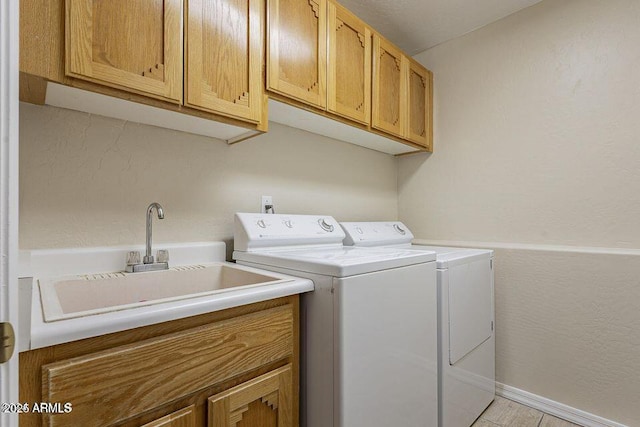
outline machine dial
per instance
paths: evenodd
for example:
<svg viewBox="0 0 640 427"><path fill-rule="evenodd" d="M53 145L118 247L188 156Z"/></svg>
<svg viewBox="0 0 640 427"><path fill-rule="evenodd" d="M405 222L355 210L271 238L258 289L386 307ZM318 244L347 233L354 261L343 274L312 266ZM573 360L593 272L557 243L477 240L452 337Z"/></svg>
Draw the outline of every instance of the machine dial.
<svg viewBox="0 0 640 427"><path fill-rule="evenodd" d="M265 224L264 220L261 219L257 221L257 225L262 228L266 228L266 222Z"/></svg>
<svg viewBox="0 0 640 427"><path fill-rule="evenodd" d="M397 232L403 235L407 234L406 233L406 230L402 228L402 227L397 224L394 224L393 227Z"/></svg>
<svg viewBox="0 0 640 427"><path fill-rule="evenodd" d="M289 228L292 228L293 226L292 221L290 220L287 220L283 221L284 225Z"/></svg>
<svg viewBox="0 0 640 427"><path fill-rule="evenodd" d="M321 228L326 231L329 232L333 232L334 230L334 226L326 221L326 219L322 218L324 219L319 219L318 222Z"/></svg>

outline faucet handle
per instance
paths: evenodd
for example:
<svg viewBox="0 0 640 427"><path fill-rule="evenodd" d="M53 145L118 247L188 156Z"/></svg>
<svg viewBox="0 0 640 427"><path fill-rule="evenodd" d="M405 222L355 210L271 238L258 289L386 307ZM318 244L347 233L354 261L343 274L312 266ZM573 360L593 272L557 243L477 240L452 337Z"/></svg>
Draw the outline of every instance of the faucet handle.
<svg viewBox="0 0 640 427"><path fill-rule="evenodd" d="M156 254L158 264L159 263L168 263L169 259L169 251L165 249L160 249L162 250L158 250Z"/></svg>
<svg viewBox="0 0 640 427"><path fill-rule="evenodd" d="M138 251L129 251L127 255L127 265L131 265L140 264L141 256L140 252Z"/></svg>

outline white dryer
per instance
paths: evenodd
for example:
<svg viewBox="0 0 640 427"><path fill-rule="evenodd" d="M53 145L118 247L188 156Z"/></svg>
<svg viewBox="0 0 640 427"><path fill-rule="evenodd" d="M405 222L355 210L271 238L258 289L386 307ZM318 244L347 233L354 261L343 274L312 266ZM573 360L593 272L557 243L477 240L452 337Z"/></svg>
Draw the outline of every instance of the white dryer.
<svg viewBox="0 0 640 427"><path fill-rule="evenodd" d="M438 334L439 354L438 358L439 422L440 427L469 427L495 398L495 355L493 251L461 248L412 245L413 235L402 222L344 222L340 224L346 232L345 245L361 247L387 247L417 250L435 251L437 256L438 314Z"/></svg>
<svg viewBox="0 0 640 427"><path fill-rule="evenodd" d="M400 249L343 247L344 232L333 217L308 215L239 214L235 215L234 244L234 259L239 263L310 279L314 281L315 291L302 295L301 380L301 426L306 427L432 427L437 425L437 304L435 252Z"/></svg>

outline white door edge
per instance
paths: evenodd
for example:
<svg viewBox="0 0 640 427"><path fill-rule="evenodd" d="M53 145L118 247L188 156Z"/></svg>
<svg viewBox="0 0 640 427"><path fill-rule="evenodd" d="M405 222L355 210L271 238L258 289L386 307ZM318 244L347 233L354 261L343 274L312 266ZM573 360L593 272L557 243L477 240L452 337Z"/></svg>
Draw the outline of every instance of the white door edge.
<svg viewBox="0 0 640 427"><path fill-rule="evenodd" d="M18 328L18 283L17 279L18 229L18 128L19 48L19 0L0 1L0 321L10 321L17 332ZM18 403L18 356L16 351L8 363L0 364L0 403ZM18 427L18 415L5 410L0 411L0 427Z"/></svg>

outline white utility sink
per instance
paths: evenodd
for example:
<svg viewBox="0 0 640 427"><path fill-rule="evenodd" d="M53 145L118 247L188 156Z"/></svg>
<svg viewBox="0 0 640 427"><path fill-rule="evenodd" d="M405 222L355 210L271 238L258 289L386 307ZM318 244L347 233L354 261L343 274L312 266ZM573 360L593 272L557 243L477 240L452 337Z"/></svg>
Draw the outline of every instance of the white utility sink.
<svg viewBox="0 0 640 427"><path fill-rule="evenodd" d="M257 287L290 281L276 275L272 276L256 273L229 263L222 262L197 265L177 267L162 271L138 273L110 273L43 279L38 280L44 317L44 321L48 322L128 309L171 301L198 297L230 291Z"/></svg>

